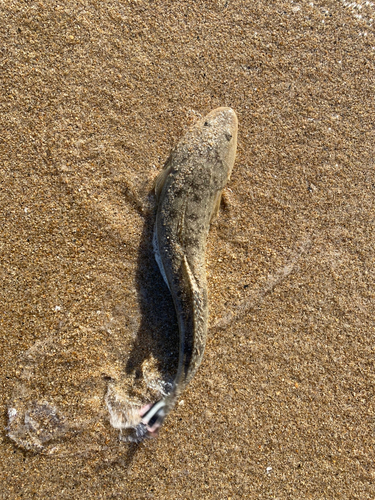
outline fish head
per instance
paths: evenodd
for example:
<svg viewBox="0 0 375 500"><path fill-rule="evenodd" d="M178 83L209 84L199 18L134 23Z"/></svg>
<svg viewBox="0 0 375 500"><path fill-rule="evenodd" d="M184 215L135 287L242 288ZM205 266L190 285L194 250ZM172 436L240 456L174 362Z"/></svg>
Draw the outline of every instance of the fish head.
<svg viewBox="0 0 375 500"><path fill-rule="evenodd" d="M232 108L226 107L220 107L213 110L198 122L196 126L199 131L199 135L201 135L202 143L206 145L213 150L214 154L223 162L229 166L228 178L229 178L234 162L236 152L237 144L238 120L236 114Z"/></svg>
<svg viewBox="0 0 375 500"><path fill-rule="evenodd" d="M199 127L204 127L206 131L213 130L217 131L216 137L224 136L229 143L232 137L236 142L237 137L238 125L238 121L237 116L235 112L232 108L228 107L220 107L213 110L209 113L203 118L199 120Z"/></svg>
<svg viewBox="0 0 375 500"><path fill-rule="evenodd" d="M234 163L237 146L238 118L235 112L232 108L226 107L220 107L213 110L191 126L172 151L156 181L155 191L158 200L160 198L162 191L168 183L171 177L170 173L174 173L182 165L188 163L197 165L206 164L212 166L212 163L223 166L220 170L224 177L225 182L229 180Z"/></svg>

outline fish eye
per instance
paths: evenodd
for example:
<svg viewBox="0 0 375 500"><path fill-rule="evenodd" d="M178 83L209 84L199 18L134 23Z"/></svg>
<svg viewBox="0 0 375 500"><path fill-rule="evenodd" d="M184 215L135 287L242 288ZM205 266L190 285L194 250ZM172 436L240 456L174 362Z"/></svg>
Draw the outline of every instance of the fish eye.
<svg viewBox="0 0 375 500"><path fill-rule="evenodd" d="M225 133L225 137L229 142L232 138L232 135L229 133Z"/></svg>
<svg viewBox="0 0 375 500"><path fill-rule="evenodd" d="M204 126L210 126L210 123L206 121L205 123L204 121Z"/></svg>

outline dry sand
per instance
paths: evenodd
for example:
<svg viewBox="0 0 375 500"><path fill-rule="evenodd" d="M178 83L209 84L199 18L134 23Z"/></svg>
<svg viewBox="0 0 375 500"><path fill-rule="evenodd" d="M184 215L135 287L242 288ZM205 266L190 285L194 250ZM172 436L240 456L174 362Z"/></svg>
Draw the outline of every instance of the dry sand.
<svg viewBox="0 0 375 500"><path fill-rule="evenodd" d="M374 195L374 2L337 0L301 1L200 0L68 1L2 1L0 9L0 86L1 344L1 432L0 499L9 499L307 499L371 499L375 497L374 316ZM105 394L116 394L124 403L141 404L154 395L160 376L166 380L176 366L176 328L172 302L152 256L151 237L154 213L153 180L184 129L199 116L218 106L232 106L240 122L238 156L219 217L211 229L207 253L210 302L210 332L203 365L157 439L136 444L123 441L111 424Z"/></svg>

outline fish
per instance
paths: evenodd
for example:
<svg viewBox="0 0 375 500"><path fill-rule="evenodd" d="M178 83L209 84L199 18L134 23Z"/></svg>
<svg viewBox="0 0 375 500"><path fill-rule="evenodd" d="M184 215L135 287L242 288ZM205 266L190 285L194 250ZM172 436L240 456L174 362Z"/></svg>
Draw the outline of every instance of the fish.
<svg viewBox="0 0 375 500"><path fill-rule="evenodd" d="M222 192L231 176L236 154L237 144L238 119L234 110L228 107L218 107L191 126L172 151L155 183L155 191L157 207L153 238L153 245L155 258L163 278L172 296L177 316L179 333L179 355L177 372L170 391L165 397L140 409L141 422L150 438L156 436L166 417L173 408L184 390L197 371L202 360L207 338L208 304L205 256L207 238L211 222L218 214Z"/></svg>

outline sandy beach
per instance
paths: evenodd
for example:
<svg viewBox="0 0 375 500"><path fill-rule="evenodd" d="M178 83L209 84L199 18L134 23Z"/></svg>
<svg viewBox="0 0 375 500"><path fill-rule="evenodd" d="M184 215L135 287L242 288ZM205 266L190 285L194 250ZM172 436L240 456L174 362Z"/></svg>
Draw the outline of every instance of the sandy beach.
<svg viewBox="0 0 375 500"><path fill-rule="evenodd" d="M375 68L374 3L360 0L281 1L219 0L3 1L0 7L0 276L0 376L1 380L0 499L179 499L346 500L375 498L375 365L375 248L374 73ZM135 443L131 429L119 429L142 406L166 391L178 364L178 334L173 302L153 257L152 236L155 213L154 181L172 149L189 125L220 105L235 109L239 122L238 149L232 176L225 190L219 215L211 227L207 249L207 273L210 310L208 340L202 366L156 438Z"/></svg>

